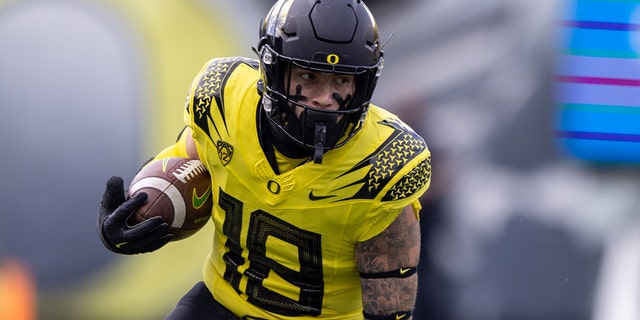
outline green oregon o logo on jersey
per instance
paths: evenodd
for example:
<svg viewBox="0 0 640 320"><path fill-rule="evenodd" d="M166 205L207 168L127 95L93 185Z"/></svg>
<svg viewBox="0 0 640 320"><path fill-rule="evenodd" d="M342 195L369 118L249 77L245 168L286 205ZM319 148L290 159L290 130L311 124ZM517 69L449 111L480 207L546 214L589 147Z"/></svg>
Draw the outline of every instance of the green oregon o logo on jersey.
<svg viewBox="0 0 640 320"><path fill-rule="evenodd" d="M338 64L340 59L338 55L336 54L329 54L326 59L329 64Z"/></svg>

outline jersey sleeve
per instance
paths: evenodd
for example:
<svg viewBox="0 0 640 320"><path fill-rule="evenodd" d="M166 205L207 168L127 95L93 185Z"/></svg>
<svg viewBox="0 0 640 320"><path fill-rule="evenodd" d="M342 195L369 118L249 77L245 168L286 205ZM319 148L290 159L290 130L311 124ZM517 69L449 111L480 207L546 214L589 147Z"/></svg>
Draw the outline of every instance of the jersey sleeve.
<svg viewBox="0 0 640 320"><path fill-rule="evenodd" d="M186 126L190 128L193 139L197 147L198 154L201 160L216 158L215 151L219 148L218 141L227 141L235 139L230 133L230 126L238 123L237 115L246 90L250 90L252 84L257 74L257 62L241 57L214 58L205 64L193 81L186 102L183 117Z"/></svg>
<svg viewBox="0 0 640 320"><path fill-rule="evenodd" d="M202 131L201 125L206 122L212 102L215 92L207 85L212 77L212 65L217 65L217 59L206 62L194 79L189 90L183 111L183 120L186 128L181 131L175 144L168 146L155 156L154 159L160 159L170 157L181 157L188 158L187 145L187 132L194 136L197 132ZM199 124L197 120L205 118L203 123L202 119ZM185 130L189 128L192 130Z"/></svg>
<svg viewBox="0 0 640 320"><path fill-rule="evenodd" d="M424 139L396 117L386 118L383 122L395 128L394 133L370 159L371 167L365 184L370 191L378 188L376 195L367 215L368 223L363 223L357 234L358 241L365 241L377 235L387 228L398 216L404 207L412 205L418 214L421 208L419 200L429 187L431 182L431 154Z"/></svg>
<svg viewBox="0 0 640 320"><path fill-rule="evenodd" d="M388 196L393 196L390 194L397 193L401 198L395 196L390 200L381 202L372 206L370 216L373 223L365 224L361 230L358 238L360 242L367 240L377 235L386 229L399 215L405 206L412 205L416 213L419 214L421 207L419 199L422 194L427 190L430 184L430 160L426 159L396 182L390 190ZM408 194L406 188L414 189Z"/></svg>

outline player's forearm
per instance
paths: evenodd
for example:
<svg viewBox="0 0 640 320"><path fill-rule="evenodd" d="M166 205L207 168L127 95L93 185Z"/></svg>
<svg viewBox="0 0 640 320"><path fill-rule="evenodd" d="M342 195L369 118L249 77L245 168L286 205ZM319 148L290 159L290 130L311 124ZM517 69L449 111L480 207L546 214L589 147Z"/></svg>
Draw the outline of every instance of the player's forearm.
<svg viewBox="0 0 640 320"><path fill-rule="evenodd" d="M379 315L376 317L364 317L369 320L381 318L383 316L391 317L393 319L412 319L410 311L414 310L417 291L418 278L417 274L414 274L407 278L360 279L363 290L363 312L367 315Z"/></svg>
<svg viewBox="0 0 640 320"><path fill-rule="evenodd" d="M412 207L408 206L390 226L379 235L367 241L357 244L356 257L361 279L364 318L373 320L382 319L411 319L411 315L415 306L418 279L417 268L420 252L420 229L416 214Z"/></svg>

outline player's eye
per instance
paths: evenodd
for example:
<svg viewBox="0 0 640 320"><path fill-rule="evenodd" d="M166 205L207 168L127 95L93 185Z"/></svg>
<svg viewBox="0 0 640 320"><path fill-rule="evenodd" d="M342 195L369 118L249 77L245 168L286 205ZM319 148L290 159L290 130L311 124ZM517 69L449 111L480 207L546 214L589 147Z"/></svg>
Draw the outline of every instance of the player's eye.
<svg viewBox="0 0 640 320"><path fill-rule="evenodd" d="M349 77L345 76L343 77L338 77L334 78L334 82L337 84L342 85L347 85L351 83L353 81L352 77Z"/></svg>
<svg viewBox="0 0 640 320"><path fill-rule="evenodd" d="M299 77L305 80L310 81L314 80L318 77L314 74L309 72L299 73Z"/></svg>

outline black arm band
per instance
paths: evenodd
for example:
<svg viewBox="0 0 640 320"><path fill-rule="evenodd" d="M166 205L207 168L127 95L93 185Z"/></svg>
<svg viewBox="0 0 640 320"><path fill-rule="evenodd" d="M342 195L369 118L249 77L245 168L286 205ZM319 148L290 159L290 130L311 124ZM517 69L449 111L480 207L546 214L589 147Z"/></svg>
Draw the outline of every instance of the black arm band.
<svg viewBox="0 0 640 320"><path fill-rule="evenodd" d="M417 272L417 267L408 267L406 268L401 268L394 270L386 272L374 273L360 273L360 277L364 279L387 278L405 278L411 276Z"/></svg>
<svg viewBox="0 0 640 320"><path fill-rule="evenodd" d="M404 320L408 319L412 316L413 312L414 311L401 311L403 312L398 312L390 315L384 316L378 316L369 314L365 312L363 312L365 319L372 320Z"/></svg>

